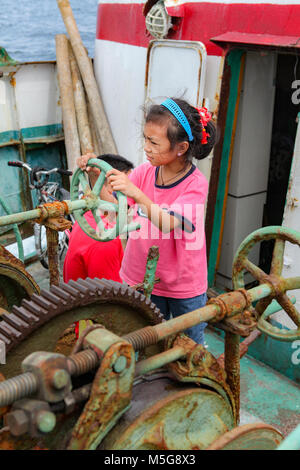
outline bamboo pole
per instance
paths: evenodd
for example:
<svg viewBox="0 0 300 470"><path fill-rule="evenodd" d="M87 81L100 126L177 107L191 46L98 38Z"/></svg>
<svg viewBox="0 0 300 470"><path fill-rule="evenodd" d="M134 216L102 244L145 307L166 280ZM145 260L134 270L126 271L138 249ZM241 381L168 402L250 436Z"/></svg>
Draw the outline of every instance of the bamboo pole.
<svg viewBox="0 0 300 470"><path fill-rule="evenodd" d="M79 136L81 149L81 154L94 153L94 147L92 143L92 137L89 125L87 107L84 88L77 63L70 42L69 45L69 52L71 73L73 85L74 100L76 113Z"/></svg>
<svg viewBox="0 0 300 470"><path fill-rule="evenodd" d="M88 109L88 116L89 120L90 128L94 150L94 153L98 156L104 153L102 150L100 137L98 135L94 120L91 109L91 107L89 101L87 105Z"/></svg>
<svg viewBox="0 0 300 470"><path fill-rule="evenodd" d="M76 116L73 92L72 82L69 58L68 38L62 34L55 36L56 42L57 70L58 74L58 78L62 107L63 125L68 166L72 171L76 169L76 158L81 155L80 145L77 127Z"/></svg>
<svg viewBox="0 0 300 470"><path fill-rule="evenodd" d="M94 75L93 68L80 36L70 4L69 0L57 0L57 3L60 10L66 28L69 35L70 40L77 62L91 107L94 120L101 138L101 141L104 153L115 153L117 152L113 137L108 123L103 105Z"/></svg>

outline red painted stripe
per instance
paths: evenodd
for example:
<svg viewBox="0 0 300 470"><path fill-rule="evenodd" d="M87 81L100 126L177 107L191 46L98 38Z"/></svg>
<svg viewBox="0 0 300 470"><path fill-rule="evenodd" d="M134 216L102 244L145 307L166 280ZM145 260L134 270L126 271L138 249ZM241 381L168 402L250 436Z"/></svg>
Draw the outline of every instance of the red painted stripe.
<svg viewBox="0 0 300 470"><path fill-rule="evenodd" d="M203 42L209 55L221 55L222 51L219 47L210 42L210 39L228 31L237 31L245 33L287 36L299 36L300 12L300 5L238 4L204 3L185 3L184 8L184 16L178 31L169 36L170 39L195 40ZM147 47L152 37L147 33L143 13L143 4L106 4L100 3L98 9L96 38L143 47Z"/></svg>

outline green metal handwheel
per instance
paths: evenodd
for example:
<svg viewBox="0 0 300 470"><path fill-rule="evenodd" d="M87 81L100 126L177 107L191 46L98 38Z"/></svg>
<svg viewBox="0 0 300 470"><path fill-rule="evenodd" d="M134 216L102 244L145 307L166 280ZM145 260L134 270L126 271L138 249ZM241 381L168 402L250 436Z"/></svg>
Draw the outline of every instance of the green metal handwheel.
<svg viewBox="0 0 300 470"><path fill-rule="evenodd" d="M259 317L257 327L262 332L276 339L284 341L293 341L300 338L300 314L287 295L286 291L300 288L300 277L296 277L285 279L281 277L283 265L284 250L286 241L300 246L300 233L293 230L279 226L270 226L258 230L249 235L242 243L238 249L233 262L233 286L235 290L245 287L244 278L245 271L249 272L260 283L256 289L261 291L261 298L255 306L255 310ZM248 259L249 252L257 242L276 239L274 248L270 272L271 273L267 274ZM296 325L296 329L281 329L271 324L268 320L269 314L265 311L274 298L278 303Z"/></svg>
<svg viewBox="0 0 300 470"><path fill-rule="evenodd" d="M80 226L85 233L92 238L98 241L108 241L113 239L122 233L126 233L140 228L139 224L127 224L127 197L122 193L118 191L116 193L118 204L111 203L100 199L99 195L104 184L107 172L113 168L107 163L98 159L90 159L87 166L99 168L101 172L92 190L90 188L83 171L79 167L75 172L72 179L70 193L71 201L75 201L79 199L79 186L81 185L84 195L87 201L87 208L74 210L73 213ZM116 223L113 228L105 228L104 224L100 215L100 211L111 211L117 213ZM91 211L96 222L97 226L96 230L89 225L84 216L84 212Z"/></svg>

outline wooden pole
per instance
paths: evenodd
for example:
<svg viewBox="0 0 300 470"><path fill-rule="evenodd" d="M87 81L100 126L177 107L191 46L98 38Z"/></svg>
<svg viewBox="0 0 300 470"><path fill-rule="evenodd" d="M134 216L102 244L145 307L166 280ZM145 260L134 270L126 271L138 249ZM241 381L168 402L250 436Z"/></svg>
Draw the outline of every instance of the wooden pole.
<svg viewBox="0 0 300 470"><path fill-rule="evenodd" d="M70 40L77 62L85 88L91 107L93 117L101 138L101 142L104 153L115 153L117 152L113 137L108 123L103 105L95 78L92 66L85 48L82 42L70 4L69 0L57 0L58 5L66 28L69 35Z"/></svg>
<svg viewBox="0 0 300 470"><path fill-rule="evenodd" d="M93 116L91 110L90 104L88 102L88 113L90 128L94 150L94 153L98 156L104 153L102 150L101 144L101 140L99 136L98 135L97 130L95 125Z"/></svg>
<svg viewBox="0 0 300 470"><path fill-rule="evenodd" d="M77 126L71 74L69 59L68 38L64 35L60 34L55 36L56 42L57 70L61 101L62 105L62 110L64 133L68 166L73 172L76 168L76 158L80 156L81 152Z"/></svg>
<svg viewBox="0 0 300 470"><path fill-rule="evenodd" d="M75 57L70 42L69 45L69 52L71 73L73 85L74 100L77 120L77 123L80 141L81 151L82 154L93 153L94 151L94 147L92 143L92 137L89 125L87 107L85 96L85 93L79 69L77 65Z"/></svg>

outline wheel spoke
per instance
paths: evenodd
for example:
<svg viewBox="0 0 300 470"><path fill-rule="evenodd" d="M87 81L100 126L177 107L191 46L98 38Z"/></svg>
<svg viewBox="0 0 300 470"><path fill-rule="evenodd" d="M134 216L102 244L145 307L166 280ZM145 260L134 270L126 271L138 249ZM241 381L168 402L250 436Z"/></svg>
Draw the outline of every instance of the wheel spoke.
<svg viewBox="0 0 300 470"><path fill-rule="evenodd" d="M102 219L100 215L99 217L98 211L97 209L93 209L92 212L94 218L97 224L97 225L101 223L102 221Z"/></svg>
<svg viewBox="0 0 300 470"><path fill-rule="evenodd" d="M300 287L300 278L299 276L297 277L289 278L285 280L285 289L286 291L290 290L299 289Z"/></svg>
<svg viewBox="0 0 300 470"><path fill-rule="evenodd" d="M270 304L272 301L272 299L268 297L263 299L262 299L259 301L257 303L255 307L256 312L261 316Z"/></svg>
<svg viewBox="0 0 300 470"><path fill-rule="evenodd" d="M276 239L276 240L273 252L270 274L279 275L277 276L281 275L283 266L283 261L285 245L285 240L281 239Z"/></svg>
<svg viewBox="0 0 300 470"><path fill-rule="evenodd" d="M89 189L89 185L87 180L86 179L84 174L82 173L79 174L79 180L83 191L85 194L86 189Z"/></svg>
<svg viewBox="0 0 300 470"><path fill-rule="evenodd" d="M96 232L98 236L101 236L105 229L102 218L98 215L97 210L97 209L93 210L92 209L92 213L95 220L97 224Z"/></svg>
<svg viewBox="0 0 300 470"><path fill-rule="evenodd" d="M286 294L279 295L276 299L283 309L296 325L298 327L300 327L300 315L296 308L295 307L292 302Z"/></svg>
<svg viewBox="0 0 300 470"><path fill-rule="evenodd" d="M265 272L255 265L248 259L246 259L245 258L243 267L257 280L263 282L266 280L267 276Z"/></svg>
<svg viewBox="0 0 300 470"><path fill-rule="evenodd" d="M92 193L98 196L99 195L103 185L105 181L106 176L105 175L102 171L98 178L92 190Z"/></svg>

